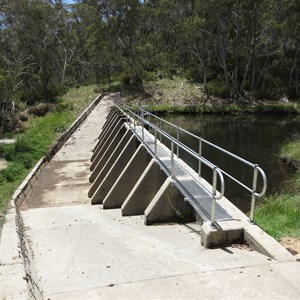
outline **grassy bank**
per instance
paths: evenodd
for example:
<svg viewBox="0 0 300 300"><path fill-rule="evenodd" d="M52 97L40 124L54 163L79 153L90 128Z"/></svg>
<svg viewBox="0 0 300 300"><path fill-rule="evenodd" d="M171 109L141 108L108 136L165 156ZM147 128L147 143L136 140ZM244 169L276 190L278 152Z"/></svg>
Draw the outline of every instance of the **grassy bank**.
<svg viewBox="0 0 300 300"><path fill-rule="evenodd" d="M286 183L286 186L280 194L270 196L266 198L258 208L255 215L257 223L272 236L279 240L288 236L300 239L300 164L300 139L288 143L283 146L280 155L281 159L286 163L288 168L294 171L295 175L293 180Z"/></svg>
<svg viewBox="0 0 300 300"><path fill-rule="evenodd" d="M120 92L126 99L128 105L136 107L143 106L147 106L147 109L153 112L165 114L230 114L234 115L245 114L300 114L300 104L293 102L283 103L279 101L254 101L229 100L212 97L208 100L203 92L203 85L193 83L183 78L174 76L174 79L166 78L155 81L145 81L143 85L144 91L137 92L129 88L124 87L120 82L116 81L111 86L105 85L100 86L99 90L106 92Z"/></svg>
<svg viewBox="0 0 300 300"><path fill-rule="evenodd" d="M17 187L27 175L31 169L42 156L46 155L55 141L70 125L77 117L97 95L95 91L95 86L86 86L79 88L72 88L59 100L55 111L49 113L42 117L30 117L26 125L29 128L23 133L10 136L18 141L12 145L8 145L0 147L0 155L9 162L7 168L0 171L0 215L6 208L8 203Z"/></svg>
<svg viewBox="0 0 300 300"><path fill-rule="evenodd" d="M221 114L232 115L255 114L300 114L300 105L296 103L291 103L285 104L273 102L265 102L267 103L255 104L235 104L227 103L223 104L217 103L200 104L199 106L193 105L178 106L162 105L155 105L151 104L147 105L147 109L151 111L164 114L168 113L169 114Z"/></svg>

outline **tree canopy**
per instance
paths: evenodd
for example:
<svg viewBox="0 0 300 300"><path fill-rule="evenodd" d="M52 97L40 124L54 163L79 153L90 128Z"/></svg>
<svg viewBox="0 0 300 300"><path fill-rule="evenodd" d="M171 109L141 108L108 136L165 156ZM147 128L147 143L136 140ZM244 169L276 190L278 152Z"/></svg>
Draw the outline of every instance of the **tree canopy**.
<svg viewBox="0 0 300 300"><path fill-rule="evenodd" d="M142 89L143 79L154 78L158 73L167 76L177 73L189 79L203 84L204 92L208 95L236 99L258 98L263 99L277 99L285 95L289 98L297 100L300 95L300 4L298 0L146 0L74 0L71 5L69 1L55 0L0 0L0 96L1 110L6 112L13 109L13 102L19 100L31 103L55 97L63 86L91 82L110 82L117 77L137 88Z"/></svg>

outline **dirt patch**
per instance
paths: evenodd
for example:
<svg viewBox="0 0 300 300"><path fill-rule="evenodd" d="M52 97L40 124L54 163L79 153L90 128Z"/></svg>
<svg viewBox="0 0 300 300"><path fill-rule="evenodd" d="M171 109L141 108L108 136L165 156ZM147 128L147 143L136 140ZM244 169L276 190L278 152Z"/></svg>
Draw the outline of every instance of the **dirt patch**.
<svg viewBox="0 0 300 300"><path fill-rule="evenodd" d="M282 239L280 243L292 254L295 255L300 254L300 239L290 237L286 237Z"/></svg>
<svg viewBox="0 0 300 300"><path fill-rule="evenodd" d="M8 166L8 162L6 160L2 159L0 159L0 171L4 169Z"/></svg>

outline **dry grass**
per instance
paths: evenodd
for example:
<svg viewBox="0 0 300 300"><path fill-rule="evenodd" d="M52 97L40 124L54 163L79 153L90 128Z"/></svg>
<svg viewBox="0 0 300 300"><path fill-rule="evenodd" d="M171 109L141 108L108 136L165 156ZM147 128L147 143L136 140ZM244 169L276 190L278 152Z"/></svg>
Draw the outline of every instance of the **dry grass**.
<svg viewBox="0 0 300 300"><path fill-rule="evenodd" d="M160 80L147 82L143 84L145 92L143 93L138 93L126 91L124 93L126 98L128 102L131 106L142 105L149 105L172 106L196 106L201 105L205 97L202 90L202 85L197 85L186 80L178 77L172 79L165 78Z"/></svg>

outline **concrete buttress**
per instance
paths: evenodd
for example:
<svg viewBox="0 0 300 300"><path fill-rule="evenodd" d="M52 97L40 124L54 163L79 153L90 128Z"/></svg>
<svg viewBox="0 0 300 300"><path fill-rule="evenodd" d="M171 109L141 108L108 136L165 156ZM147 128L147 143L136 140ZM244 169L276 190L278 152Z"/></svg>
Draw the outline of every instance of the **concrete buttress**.
<svg viewBox="0 0 300 300"><path fill-rule="evenodd" d="M98 141L94 147L92 151L93 151L93 155L92 155L90 160L92 162L95 156L95 152L100 149L105 141L105 136L107 136L110 134L110 130L112 126L112 125L115 121L116 123L118 118L124 117L125 116L121 116L119 112L118 114L115 109L112 109L107 117L107 119L99 136L98 137Z"/></svg>
<svg viewBox="0 0 300 300"><path fill-rule="evenodd" d="M135 185L126 199L121 208L122 216L143 215L145 210L168 176L165 173L160 167L155 159L152 159Z"/></svg>
<svg viewBox="0 0 300 300"><path fill-rule="evenodd" d="M127 130L128 130L127 125L126 127L124 123L121 123L121 127L117 128L119 129L114 132L114 135L110 135L103 147L95 152L96 155L90 167L90 170L93 171L98 167L99 169L98 165L101 160L106 160L123 137ZM90 178L90 182L92 182L91 180Z"/></svg>
<svg viewBox="0 0 300 300"><path fill-rule="evenodd" d="M96 198L98 199L104 199L107 194L120 175L120 174L132 157L140 144L140 143L135 136L131 135L130 139L125 146L120 143L116 150L119 154L118 156L112 155L109 160L93 183L88 193L88 195L90 198L94 196L94 202Z"/></svg>
<svg viewBox="0 0 300 300"><path fill-rule="evenodd" d="M194 216L193 209L189 202L184 200L184 197L178 189L173 183L173 181L169 176L165 181L148 206L145 211L145 216L144 221L146 225L151 225L155 223L172 222L183 222L194 221L195 217Z"/></svg>
<svg viewBox="0 0 300 300"><path fill-rule="evenodd" d="M105 197L103 201L103 208L120 208L130 192L146 168L151 160L151 157L143 145L139 145L139 146L128 162L124 169L118 169L120 174L118 178L114 183L112 187L109 191ZM100 203L95 194L92 199L92 204Z"/></svg>
<svg viewBox="0 0 300 300"><path fill-rule="evenodd" d="M98 176L102 171L107 164L111 166L113 162L109 163L109 160L110 162L112 157L117 157L121 152L132 135L132 133L128 128L127 124L123 124L118 133L111 142L107 149L106 150L100 158L100 156L95 159L94 162L98 161L91 174L88 180L92 183Z"/></svg>
<svg viewBox="0 0 300 300"><path fill-rule="evenodd" d="M112 129L107 136L104 137L106 138L101 139L101 142L104 142L100 144L99 145L93 154L91 159L92 163L90 168L91 172L95 167L100 157L106 152L107 148L109 148L112 141L113 140L115 140L115 136L118 135L120 140L121 139L122 135L118 134L126 120L126 118L120 118L117 123Z"/></svg>
<svg viewBox="0 0 300 300"><path fill-rule="evenodd" d="M112 168L116 167L116 163L118 162L118 168L122 166L125 167L130 158L130 155L132 155L139 145L141 143L137 139L132 133L131 131L127 131L124 136L113 151L108 159L102 161L101 166L95 168L93 172L94 173L94 179L91 187L88 193L88 197L92 197L94 193L105 177L111 172Z"/></svg>

